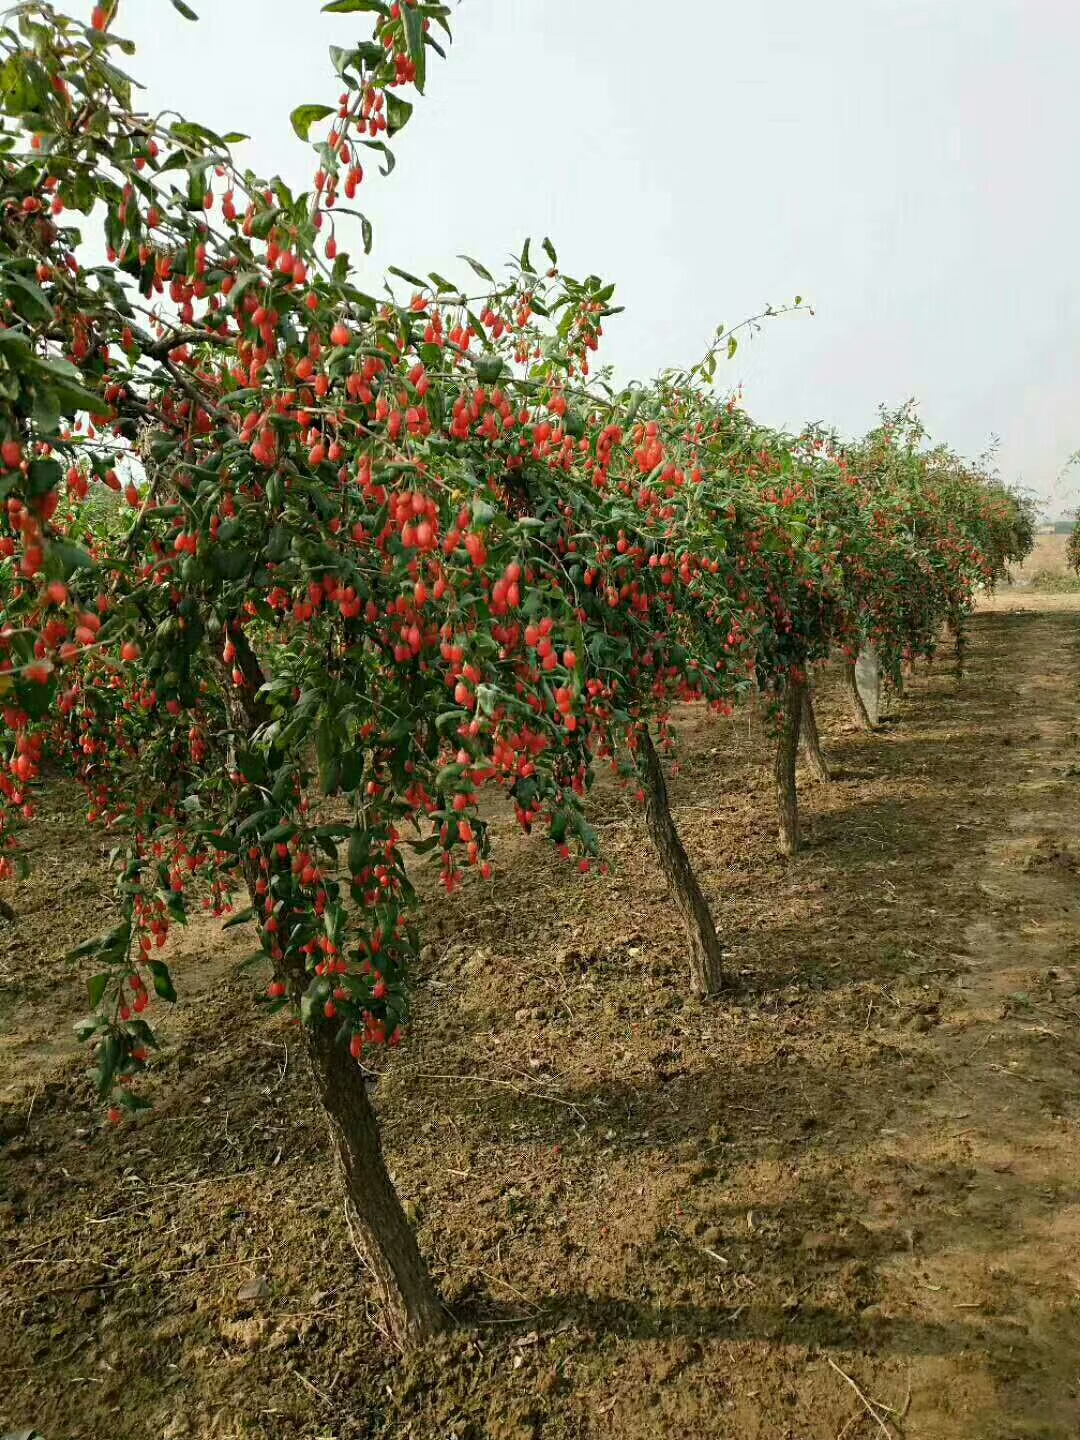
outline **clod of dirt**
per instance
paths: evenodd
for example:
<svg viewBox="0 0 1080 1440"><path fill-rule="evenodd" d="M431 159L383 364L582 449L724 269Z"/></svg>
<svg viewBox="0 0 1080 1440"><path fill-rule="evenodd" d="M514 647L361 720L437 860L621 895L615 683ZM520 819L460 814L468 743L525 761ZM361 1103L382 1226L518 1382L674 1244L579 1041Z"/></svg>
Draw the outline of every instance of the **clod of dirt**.
<svg viewBox="0 0 1080 1440"><path fill-rule="evenodd" d="M241 1302L256 1302L268 1300L271 1295L271 1288L263 1276L239 1286L236 1299Z"/></svg>

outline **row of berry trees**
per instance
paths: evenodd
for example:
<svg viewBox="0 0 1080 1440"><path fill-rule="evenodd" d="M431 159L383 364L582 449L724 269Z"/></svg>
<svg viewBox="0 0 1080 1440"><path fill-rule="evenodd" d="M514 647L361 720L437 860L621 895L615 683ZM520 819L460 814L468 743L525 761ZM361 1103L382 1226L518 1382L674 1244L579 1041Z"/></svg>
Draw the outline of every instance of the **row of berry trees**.
<svg viewBox="0 0 1080 1440"><path fill-rule="evenodd" d="M764 694L777 728L777 785L783 849L799 844L793 774L801 729L816 737L808 680L813 664L875 642L890 669L932 649L943 621L960 624L978 583L990 583L1031 541L1024 506L956 457L926 448L910 411L891 417L861 445L768 431L709 389L716 349L702 367L622 389L594 367L614 288L563 274L549 241L497 277L474 260L468 283L392 272L408 299L358 289L344 236L370 244L370 225L355 205L403 125L449 32L447 6L415 0L332 0L326 10L374 14L371 38L332 53L338 100L293 111L302 139L317 127L315 184L303 195L237 167L230 138L183 119L137 111L113 0L81 24L42 0L26 0L0 27L0 599L1 876L12 869L47 758L74 771L119 846L117 926L80 949L96 961L84 1037L95 1048L99 1089L117 1117L146 1105L137 1083L157 1042L145 1015L152 997L176 998L162 946L194 902L256 927L270 977L264 1006L297 1010L362 1241L400 1341L421 1339L447 1322L383 1163L360 1064L368 1049L400 1041L421 917L405 856L435 849L449 891L472 865L489 874L491 841L477 805L484 787L499 787L527 831L537 830L584 870L598 850L582 804L597 763L638 773L648 827L687 931L691 987L712 994L722 985L720 938L670 815L657 746L675 702L697 701L728 712L752 692Z"/></svg>

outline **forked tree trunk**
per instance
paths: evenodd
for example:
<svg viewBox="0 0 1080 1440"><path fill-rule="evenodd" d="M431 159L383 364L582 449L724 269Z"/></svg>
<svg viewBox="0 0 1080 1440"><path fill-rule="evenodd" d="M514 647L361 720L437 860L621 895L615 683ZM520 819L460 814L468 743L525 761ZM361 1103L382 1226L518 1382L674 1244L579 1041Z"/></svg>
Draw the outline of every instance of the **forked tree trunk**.
<svg viewBox="0 0 1080 1440"><path fill-rule="evenodd" d="M811 685L807 682L804 692L801 726L801 737L809 766L819 781L827 784L830 780L828 765L822 750L817 726Z"/></svg>
<svg viewBox="0 0 1080 1440"><path fill-rule="evenodd" d="M307 1049L319 1097L326 1113L333 1145L344 1176L347 1199L358 1234L360 1248L378 1287L394 1340L405 1351L450 1327L451 1319L440 1300L419 1251L416 1240L385 1165L375 1114L368 1097L362 1071L344 1044L335 1039L334 1026L318 1023L306 1027Z"/></svg>
<svg viewBox="0 0 1080 1440"><path fill-rule="evenodd" d="M691 988L694 993L712 995L720 990L723 982L721 945L708 904L701 890L671 816L667 790L660 759L647 729L638 731L637 744L638 765L646 795L646 826L675 899L690 946Z"/></svg>
<svg viewBox="0 0 1080 1440"><path fill-rule="evenodd" d="M784 696L776 753L775 772L780 851L785 855L792 855L799 849L800 841L796 779L796 762L804 703L805 682L789 679Z"/></svg>
<svg viewBox="0 0 1080 1440"><path fill-rule="evenodd" d="M392 1337L402 1349L409 1349L450 1326L452 1319L439 1300L384 1161L375 1113L370 1103L360 1067L325 1020L304 1026L307 1049L316 1089L327 1118L332 1143L344 1177L346 1197L364 1257L378 1287ZM233 685L227 675L222 678L222 690L236 740L245 740L269 715L258 694L263 679L258 660L239 627L230 630L237 648L236 661L244 676L243 685ZM306 987L306 967L301 956L286 956L277 967L276 977L288 985L295 998ZM257 859L245 850L241 862L254 910L259 913L261 902L256 889L261 874Z"/></svg>
<svg viewBox="0 0 1080 1440"><path fill-rule="evenodd" d="M868 731L873 730L869 715L858 688L856 677L856 667L853 659L845 662L845 683L848 693L854 719L860 728Z"/></svg>

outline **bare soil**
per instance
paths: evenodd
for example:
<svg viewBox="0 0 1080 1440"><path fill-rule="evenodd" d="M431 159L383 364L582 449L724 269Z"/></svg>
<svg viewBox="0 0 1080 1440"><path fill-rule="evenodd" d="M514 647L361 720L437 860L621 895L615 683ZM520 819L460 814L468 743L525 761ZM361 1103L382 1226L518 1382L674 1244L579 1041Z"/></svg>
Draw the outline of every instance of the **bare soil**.
<svg viewBox="0 0 1080 1440"><path fill-rule="evenodd" d="M372 1081L391 1167L460 1329L403 1363L385 1342L353 1248L294 1029L256 1018L252 1000L266 977L240 967L252 938L201 920L178 937L171 957L182 999L167 1018L149 1117L120 1132L104 1124L69 1027L85 1005L85 977L62 962L63 951L109 920L103 838L82 831L75 796L58 791L28 880L6 891L20 918L0 930L0 1431L34 1425L50 1440L152 1437L396 1437L512 1440L701 1435L729 1440L1073 1440L1080 1431L1080 808L1080 597L1012 592L975 617L968 676L958 682L945 659L920 672L873 736L854 731L840 689L825 676L818 708L835 782L824 788L801 775L807 848L790 862L775 851L768 739L751 715L725 722L684 711L672 806L727 942L730 988L718 1002L689 997L685 946L633 802L613 785L598 786L593 806L612 872L583 877L505 826L494 879L447 900L424 871L429 933L409 1042Z"/></svg>

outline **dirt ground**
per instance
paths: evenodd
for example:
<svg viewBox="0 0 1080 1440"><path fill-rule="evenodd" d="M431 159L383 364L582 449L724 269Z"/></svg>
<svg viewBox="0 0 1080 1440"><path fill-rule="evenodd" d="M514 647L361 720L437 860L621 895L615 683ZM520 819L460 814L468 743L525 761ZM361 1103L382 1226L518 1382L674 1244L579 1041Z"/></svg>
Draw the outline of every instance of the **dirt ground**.
<svg viewBox="0 0 1080 1440"><path fill-rule="evenodd" d="M857 734L827 676L819 709L835 779L826 789L801 776L807 848L791 862L775 853L768 748L754 720L683 714L674 812L725 935L731 986L718 1002L688 997L685 949L631 800L603 786L594 808L612 873L581 878L540 845L505 833L494 878L428 904L430 950L417 980L414 1033L374 1084L391 1167L459 1330L403 1364L381 1336L351 1241L293 1029L252 1016L251 936L196 922L177 940L172 965L183 998L169 1018L149 1116L121 1133L104 1124L69 1032L86 996L61 954L109 918L101 838L81 839L72 795L55 802L28 880L7 891L21 918L0 930L0 1430L36 1425L47 1440L212 1437L552 1440L702 1436L736 1440L1073 1440L1080 1432L1080 692L1080 596L1004 592L974 618L968 676L958 682L945 659L920 673L875 735Z"/></svg>

